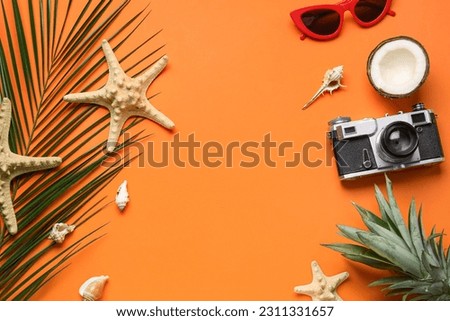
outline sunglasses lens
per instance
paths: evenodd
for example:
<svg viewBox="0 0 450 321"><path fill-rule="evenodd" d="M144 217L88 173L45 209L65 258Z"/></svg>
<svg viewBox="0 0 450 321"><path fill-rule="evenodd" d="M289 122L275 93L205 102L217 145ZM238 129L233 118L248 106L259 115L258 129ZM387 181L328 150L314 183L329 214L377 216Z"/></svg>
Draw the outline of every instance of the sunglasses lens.
<svg viewBox="0 0 450 321"><path fill-rule="evenodd" d="M340 17L339 13L333 10L327 9L315 9L306 12L301 15L301 19L305 26L312 32L316 34L325 36L330 35L337 31L339 27L340 23Z"/></svg>
<svg viewBox="0 0 450 321"><path fill-rule="evenodd" d="M364 22L368 23L373 21L377 19L382 13L385 8L387 0L360 0L355 6L355 14L357 18Z"/></svg>

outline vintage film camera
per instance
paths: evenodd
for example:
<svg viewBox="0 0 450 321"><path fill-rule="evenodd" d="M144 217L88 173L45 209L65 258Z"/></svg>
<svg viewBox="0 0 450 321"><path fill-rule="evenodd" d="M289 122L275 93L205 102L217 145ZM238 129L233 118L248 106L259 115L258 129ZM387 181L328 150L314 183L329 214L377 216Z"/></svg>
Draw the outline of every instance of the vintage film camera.
<svg viewBox="0 0 450 321"><path fill-rule="evenodd" d="M413 106L413 111L406 113L401 112L395 115L387 115L378 119L368 118L352 122L349 117L339 117L329 122L330 129L327 136L331 141L339 175L342 180L351 179L368 175L418 166L438 163L443 161L444 157L436 122L436 115L430 110L425 108L424 104L420 103Z"/></svg>

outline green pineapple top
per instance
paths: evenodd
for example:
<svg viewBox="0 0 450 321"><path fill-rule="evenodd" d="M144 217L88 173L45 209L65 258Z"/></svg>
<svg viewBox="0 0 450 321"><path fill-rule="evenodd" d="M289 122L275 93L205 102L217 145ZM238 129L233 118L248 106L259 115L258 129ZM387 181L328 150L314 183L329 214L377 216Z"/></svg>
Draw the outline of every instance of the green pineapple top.
<svg viewBox="0 0 450 321"><path fill-rule="evenodd" d="M434 226L428 237L425 233L422 222L422 209L417 214L415 199L411 201L409 209L408 226L405 222L393 194L392 183L386 175L387 200L379 188L375 185L375 194L381 215L380 217L356 204L354 204L368 230L363 230L343 225L337 225L341 235L357 243L353 244L335 243L323 245L340 253L348 259L379 269L392 270L396 276L384 278L370 284L373 286L384 286L388 295L402 295L404 300L450 300L450 248L444 251L443 238L444 234L436 232Z"/></svg>

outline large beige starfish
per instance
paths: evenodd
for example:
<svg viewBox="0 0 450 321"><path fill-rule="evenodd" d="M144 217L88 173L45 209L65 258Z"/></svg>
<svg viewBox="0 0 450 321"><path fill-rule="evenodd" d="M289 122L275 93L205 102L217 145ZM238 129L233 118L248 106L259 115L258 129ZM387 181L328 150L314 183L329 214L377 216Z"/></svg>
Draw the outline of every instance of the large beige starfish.
<svg viewBox="0 0 450 321"><path fill-rule="evenodd" d="M123 125L128 118L132 116L137 116L147 118L152 120L166 128L171 129L174 127L174 123L166 116L155 108L148 100L146 96L146 92L148 88L153 81L165 67L168 61L168 57L164 56L161 58L142 74L135 78L128 77L121 67L111 47L107 41L103 39L102 48L108 65L109 73L109 77L107 83L99 90L88 92L70 94L64 95L64 100L68 102L79 103L90 103L100 105L108 108L111 114L110 129L107 144L107 151L112 152L115 147Z"/></svg>
<svg viewBox="0 0 450 321"><path fill-rule="evenodd" d="M4 98L0 107L0 210L6 227L10 234L12 235L17 233L17 223L11 197L10 184L11 180L17 176L30 172L57 167L61 162L61 158L57 157L31 157L18 155L10 151L8 139L11 119L11 103L8 98Z"/></svg>
<svg viewBox="0 0 450 321"><path fill-rule="evenodd" d="M338 286L349 277L349 272L344 272L330 277L326 276L322 271L319 265L316 261L312 261L311 265L313 277L313 281L309 284L305 285L297 286L293 289L296 293L310 295L313 301L342 301L341 297L336 292Z"/></svg>

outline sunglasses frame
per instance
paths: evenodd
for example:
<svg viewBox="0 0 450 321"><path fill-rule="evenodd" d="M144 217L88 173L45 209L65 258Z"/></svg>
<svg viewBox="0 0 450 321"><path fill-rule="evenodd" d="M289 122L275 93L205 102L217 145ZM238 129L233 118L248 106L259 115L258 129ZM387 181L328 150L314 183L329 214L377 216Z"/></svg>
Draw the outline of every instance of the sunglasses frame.
<svg viewBox="0 0 450 321"><path fill-rule="evenodd" d="M359 19L355 13L355 7L360 0L343 0L336 4L314 5L292 11L290 15L296 26L300 30L302 34L300 37L302 41L307 37L318 40L329 40L337 37L342 29L344 18L344 13L349 10L357 24L365 28L371 27L378 23L385 18L386 15L395 16L395 12L390 9L392 0L386 0L386 4L382 12L377 18L370 22L365 22ZM300 17L305 13L312 10L317 10L319 9L325 9L332 10L339 14L340 18L339 26L335 32L329 35L323 35L317 34L308 29Z"/></svg>

